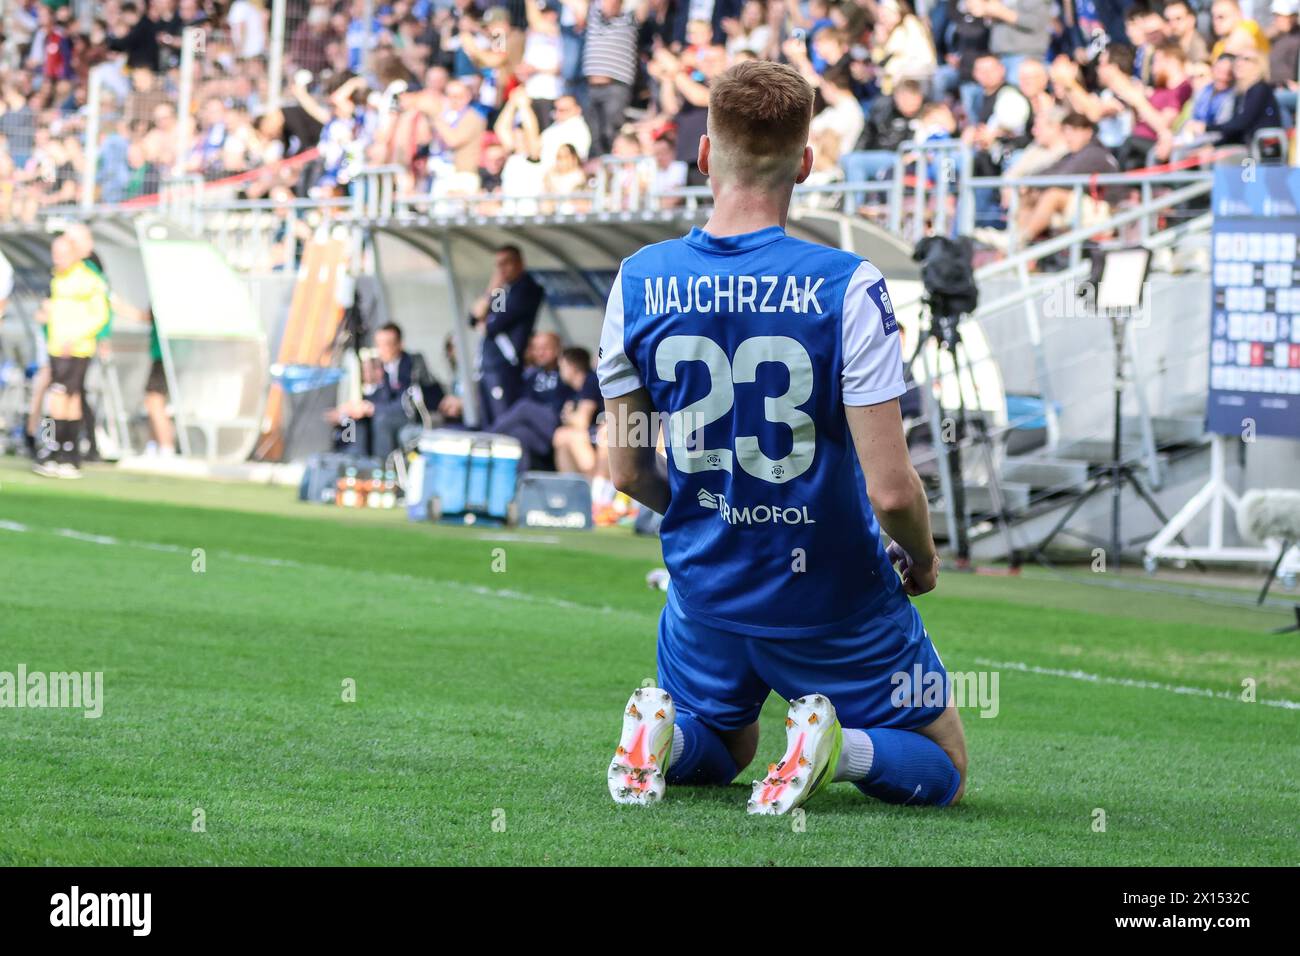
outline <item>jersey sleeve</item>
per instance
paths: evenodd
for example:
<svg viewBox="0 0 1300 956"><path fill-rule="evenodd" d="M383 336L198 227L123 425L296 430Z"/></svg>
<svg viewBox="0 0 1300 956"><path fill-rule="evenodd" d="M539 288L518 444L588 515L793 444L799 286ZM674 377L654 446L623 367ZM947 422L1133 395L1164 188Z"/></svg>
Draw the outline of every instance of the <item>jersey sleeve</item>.
<svg viewBox="0 0 1300 956"><path fill-rule="evenodd" d="M643 386L642 380L638 371L625 350L625 314L622 288L623 282L621 267L610 291L601 338L597 371L601 393L605 399L619 398Z"/></svg>
<svg viewBox="0 0 1300 956"><path fill-rule="evenodd" d="M843 365L841 375L843 404L855 406L879 404L903 395L906 390L897 322L882 273L865 260L857 268L846 289L842 310L841 325Z"/></svg>
<svg viewBox="0 0 1300 956"><path fill-rule="evenodd" d="M7 300L11 295L13 291L14 281L14 273L11 265L3 253L0 253L0 301Z"/></svg>

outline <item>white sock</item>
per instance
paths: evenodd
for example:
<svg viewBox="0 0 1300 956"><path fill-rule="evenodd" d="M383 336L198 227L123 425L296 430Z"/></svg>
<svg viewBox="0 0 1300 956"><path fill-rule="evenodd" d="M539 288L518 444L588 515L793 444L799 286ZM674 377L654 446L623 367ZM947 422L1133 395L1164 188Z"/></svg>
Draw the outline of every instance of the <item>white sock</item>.
<svg viewBox="0 0 1300 956"><path fill-rule="evenodd" d="M673 730L673 734L670 763L675 763L680 757L685 745L684 737L679 727L674 723Z"/></svg>
<svg viewBox="0 0 1300 956"><path fill-rule="evenodd" d="M612 482L602 476L595 476L591 483L593 504L602 505L611 503L615 499L616 491Z"/></svg>
<svg viewBox="0 0 1300 956"><path fill-rule="evenodd" d="M871 739L865 731L857 729L842 729L843 744L833 779L835 781L858 781L866 778L874 762L874 749Z"/></svg>

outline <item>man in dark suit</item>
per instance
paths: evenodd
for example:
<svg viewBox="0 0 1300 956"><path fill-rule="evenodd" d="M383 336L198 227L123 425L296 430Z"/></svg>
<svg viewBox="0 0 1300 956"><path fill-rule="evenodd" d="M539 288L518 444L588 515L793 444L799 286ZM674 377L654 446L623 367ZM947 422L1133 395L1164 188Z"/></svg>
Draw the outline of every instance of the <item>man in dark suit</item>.
<svg viewBox="0 0 1300 956"><path fill-rule="evenodd" d="M346 428L348 421L356 424L356 448L384 460L400 445L399 434L409 419L401 401L413 382L412 357L402 349L402 331L395 323L388 323L380 328L374 335L375 354L365 360L362 368L363 398L357 402L351 402L332 410L327 416L333 422Z"/></svg>
<svg viewBox="0 0 1300 956"><path fill-rule="evenodd" d="M505 245L496 250L494 270L488 284L488 291L472 306L470 319L482 336L478 367L482 412L480 427L487 429L521 396L523 389L523 356L535 326L538 312L545 294L543 288L526 270L521 250L515 245Z"/></svg>

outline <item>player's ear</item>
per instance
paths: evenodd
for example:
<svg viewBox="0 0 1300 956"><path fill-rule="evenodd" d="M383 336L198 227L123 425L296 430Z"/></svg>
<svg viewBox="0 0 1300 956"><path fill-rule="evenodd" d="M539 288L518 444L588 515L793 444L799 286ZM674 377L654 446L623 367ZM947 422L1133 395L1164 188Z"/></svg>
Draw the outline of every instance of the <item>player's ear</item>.
<svg viewBox="0 0 1300 956"><path fill-rule="evenodd" d="M813 151L811 146L806 146L803 155L798 173L796 179L796 184L802 184L811 173L813 165Z"/></svg>
<svg viewBox="0 0 1300 956"><path fill-rule="evenodd" d="M700 138L697 156L697 165L701 173L707 177L709 174L709 163L711 144L707 134L702 134Z"/></svg>

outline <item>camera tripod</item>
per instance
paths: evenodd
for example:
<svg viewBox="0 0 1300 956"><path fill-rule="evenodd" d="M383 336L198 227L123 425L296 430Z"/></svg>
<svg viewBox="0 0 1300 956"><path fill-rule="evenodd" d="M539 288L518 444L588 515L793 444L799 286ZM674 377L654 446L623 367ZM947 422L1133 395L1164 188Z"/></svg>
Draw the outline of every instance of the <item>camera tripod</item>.
<svg viewBox="0 0 1300 956"><path fill-rule="evenodd" d="M937 355L933 369L925 352L927 341L934 340L940 353L947 352L951 358L957 395L956 432L951 443L944 440L941 399L932 394L926 402L942 491L948 504L949 535L954 544L958 566L964 568L970 565L970 531L962 464L962 446L970 426L973 445L981 450L988 477L988 486L993 508L993 516L1002 533L1011 569L1017 572L1021 563L1021 555L1013 540L1008 512L994 453L994 441L982 412L983 407L973 366L959 328L960 316L936 309L934 299L927 297L925 303L930 312L930 325L920 337L906 367L909 372L919 357L923 360L927 387L933 388L941 376ZM964 372L982 414L968 416L962 377Z"/></svg>
<svg viewBox="0 0 1300 956"><path fill-rule="evenodd" d="M1035 559L1046 564L1046 550L1088 500L1104 491L1110 491L1111 505L1109 541L1078 532L1070 532L1088 542L1106 544L1108 557L1117 572L1121 565L1123 547L1128 543L1123 540L1121 522L1122 493L1125 485L1129 486L1163 526L1168 524L1168 519L1158 503L1139 478L1133 465L1124 459L1122 447L1122 410L1124 393L1128 384L1126 372L1128 361L1126 344L1130 311L1116 310L1107 313L1111 327L1113 354L1113 404L1110 461L1090 482L1035 549ZM1186 546L1186 542L1180 534L1177 539Z"/></svg>

